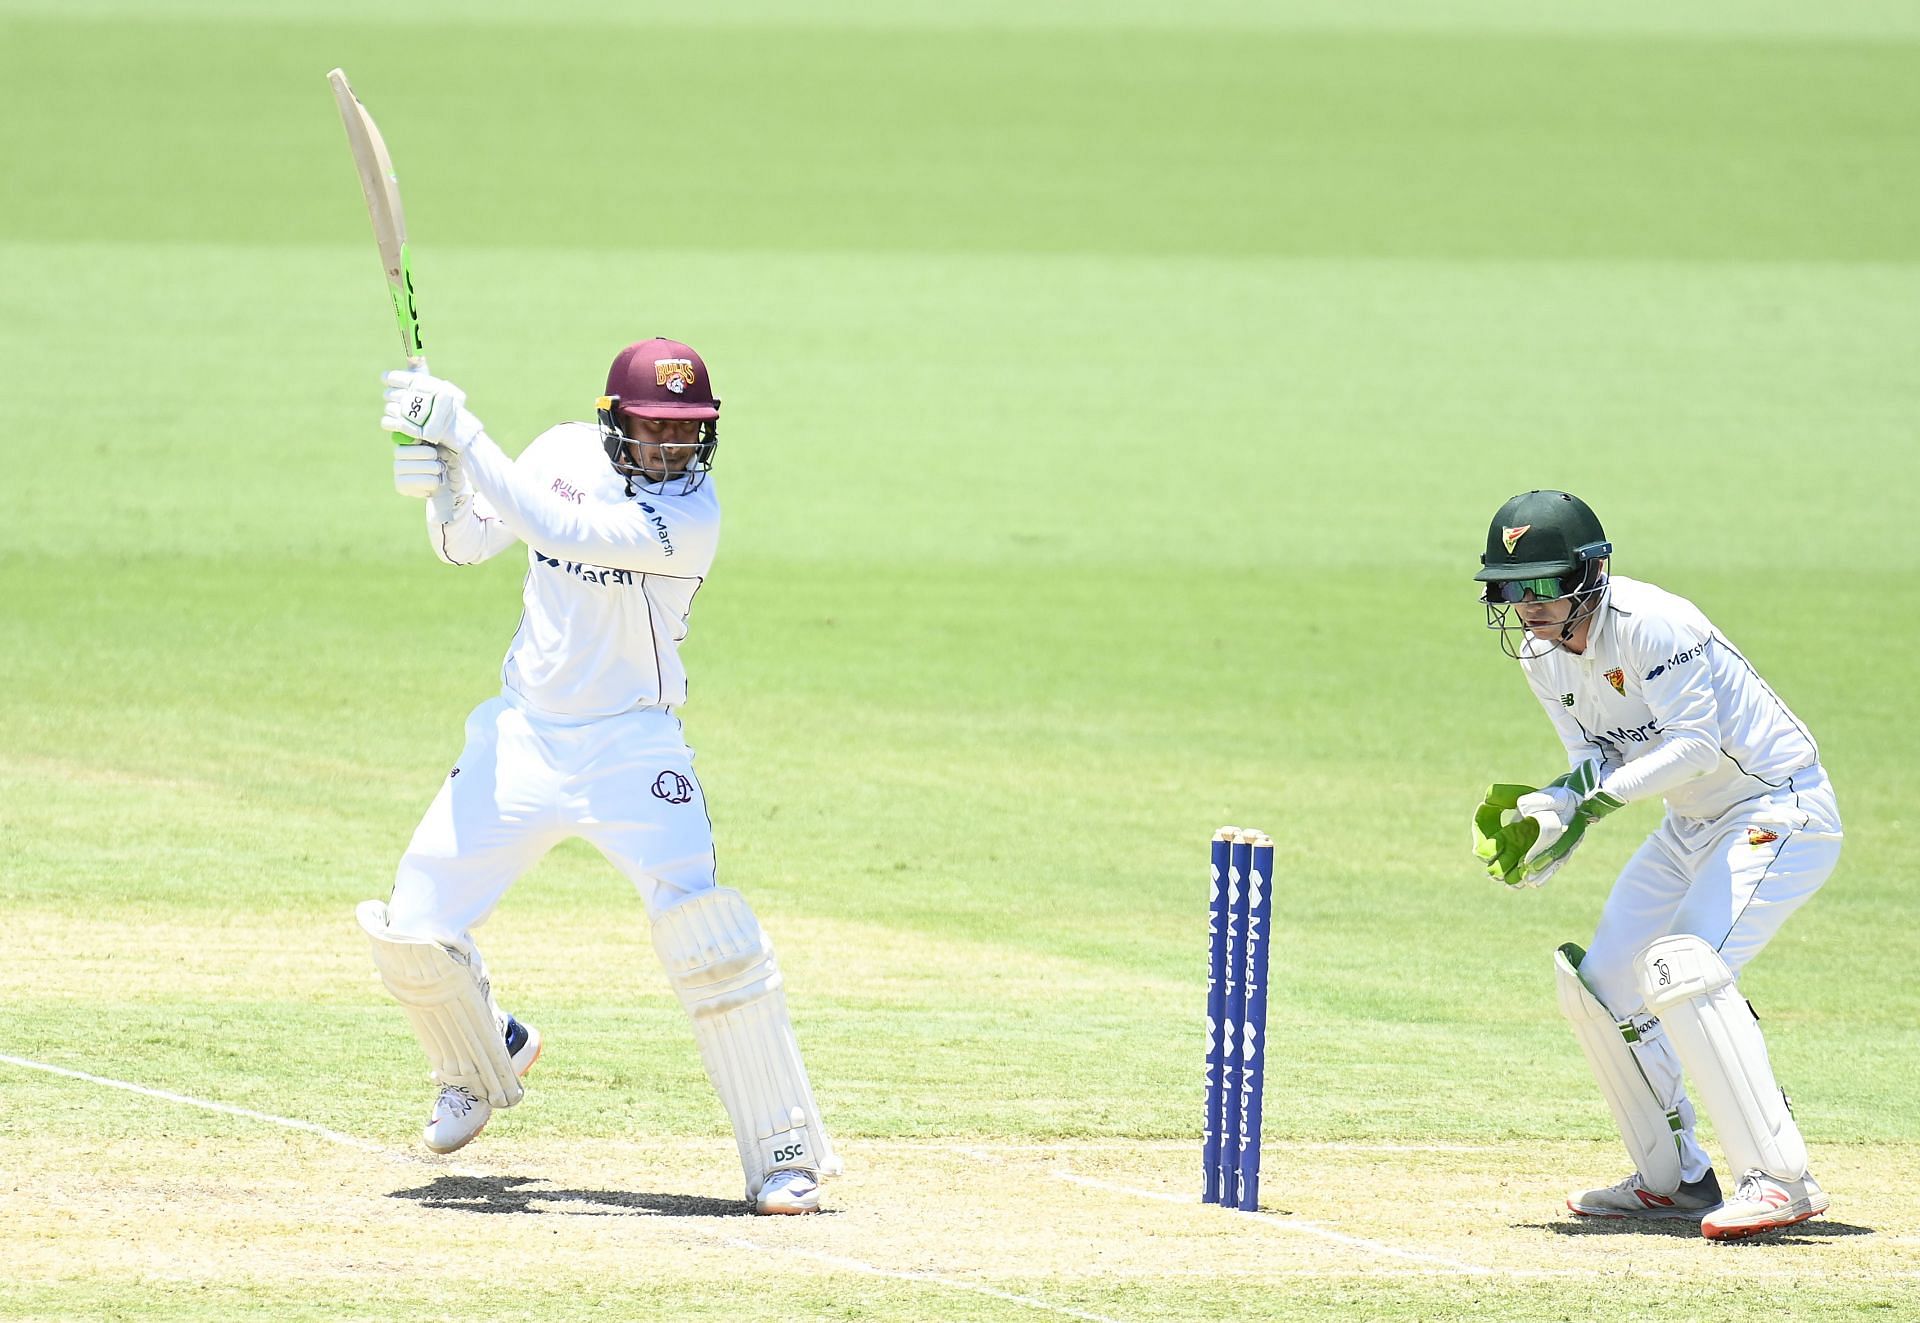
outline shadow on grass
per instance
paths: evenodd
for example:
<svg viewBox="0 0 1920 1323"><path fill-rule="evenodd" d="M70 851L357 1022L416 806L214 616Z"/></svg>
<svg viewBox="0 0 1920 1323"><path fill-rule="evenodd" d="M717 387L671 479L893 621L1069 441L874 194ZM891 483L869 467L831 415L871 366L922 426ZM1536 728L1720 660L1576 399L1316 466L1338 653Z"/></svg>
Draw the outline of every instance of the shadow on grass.
<svg viewBox="0 0 1920 1323"><path fill-rule="evenodd" d="M549 1188L537 1177L509 1176L468 1177L442 1176L421 1187L393 1192L387 1197L416 1200L426 1207L492 1214L531 1214L558 1213L581 1216L737 1217L751 1215L747 1202L688 1195Z"/></svg>
<svg viewBox="0 0 1920 1323"><path fill-rule="evenodd" d="M1577 1220L1515 1225L1517 1229L1545 1231L1568 1237L1606 1236L1663 1236L1671 1238L1704 1239L1697 1224L1683 1219L1644 1220L1621 1218L1582 1218ZM1816 1218L1777 1232L1764 1233L1746 1239L1715 1242L1730 1246L1752 1246L1794 1244L1812 1244L1834 1239L1879 1234L1875 1228Z"/></svg>

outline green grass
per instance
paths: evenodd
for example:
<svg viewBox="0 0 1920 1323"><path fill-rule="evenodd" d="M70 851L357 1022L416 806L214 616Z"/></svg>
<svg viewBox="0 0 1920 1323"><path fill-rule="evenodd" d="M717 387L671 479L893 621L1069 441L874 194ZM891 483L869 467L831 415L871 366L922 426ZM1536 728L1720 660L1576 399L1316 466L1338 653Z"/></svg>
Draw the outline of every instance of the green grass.
<svg viewBox="0 0 1920 1323"><path fill-rule="evenodd" d="M7 517L0 524L0 1051L404 1143L421 1103L418 1057L367 970L350 907L378 893L496 670L517 613L517 558L456 573L428 556L414 506L389 492L373 379L394 353L372 248L322 74L342 63L388 135L406 194L429 351L509 449L590 402L614 348L658 332L700 345L727 405L718 473L726 535L686 648L695 694L685 713L730 881L750 894L782 947L817 1088L841 1143L1186 1139L1197 1108L1201 842L1224 820L1268 827L1282 850L1274 985L1286 1062L1268 1087L1276 1143L1594 1144L1610 1130L1552 1003L1547 953L1589 932L1608 878L1656 818L1650 806L1616 817L1550 889L1516 897L1482 879L1465 851L1465 811L1487 780L1543 775L1558 757L1546 724L1481 624L1469 582L1489 513L1516 489L1570 486L1600 509L1625 571L1693 597L1741 644L1820 738L1850 830L1840 872L1744 978L1816 1151L1890 1152L1889 1189L1914 1176L1920 999L1909 976L1914 842L1915 422L1920 416L1920 34L1899 8L1706 5L1578 19L1482 0L1449 25L1404 5L1200 6L1175 26L1153 5L1048 19L987 0L965 6L633 8L613 30L571 4L546 24L429 6L414 40L369 6L1 4L0 344ZM564 847L519 885L484 934L502 988L554 1039L537 1098L493 1142L717 1141L722 1123L624 883L588 848ZM1525 1191L1524 1260L1587 1274L1545 1283L1294 1275L1285 1284L1153 1274L1139 1242L1072 1270L954 1268L1009 1292L1120 1317L1576 1317L1602 1297L1641 1312L1719 1317L1724 1278L1683 1265L1714 1308L1547 1231L1569 1170ZM329 1295L352 1257L306 1261L287 1285L74 1253L0 1292L0 1313L106 1317L344 1317L455 1310L455 1294L401 1275L354 1303ZM250 1124L0 1066L0 1162L23 1171L50 1147L102 1154L15 1193L39 1217L114 1184L113 1152L240 1144ZM814 1266L791 1308L818 1317L1036 1317L1027 1305ZM1917 1264L1902 1247L1859 1236L1905 1274L1883 1289L1808 1251L1795 1318L1897 1315ZM610 1244L568 1231L569 1264L481 1307L500 1316L571 1317ZM748 1318L758 1299L655 1246L660 1316ZM183 1207L116 1242L140 1251L199 1214Z"/></svg>

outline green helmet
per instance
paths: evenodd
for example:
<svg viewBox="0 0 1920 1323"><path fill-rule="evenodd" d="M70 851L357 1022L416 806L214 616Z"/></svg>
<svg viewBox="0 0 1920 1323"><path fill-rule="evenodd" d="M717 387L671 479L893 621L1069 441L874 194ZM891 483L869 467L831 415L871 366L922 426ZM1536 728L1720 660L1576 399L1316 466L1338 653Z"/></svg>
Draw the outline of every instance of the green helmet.
<svg viewBox="0 0 1920 1323"><path fill-rule="evenodd" d="M1481 600L1486 605L1488 629L1497 631L1507 654L1520 659L1538 656L1555 645L1535 638L1523 621L1514 621L1510 608L1522 602L1571 599L1567 617L1558 628L1561 643L1570 640L1579 624L1598 610L1606 584L1606 563L1613 550L1595 513L1580 499L1566 492L1536 489L1509 499L1492 518L1477 580L1485 585Z"/></svg>
<svg viewBox="0 0 1920 1323"><path fill-rule="evenodd" d="M1612 551L1597 516L1585 502L1566 492L1537 489L1514 497L1504 504L1492 519L1476 582L1568 577L1591 562L1605 559Z"/></svg>

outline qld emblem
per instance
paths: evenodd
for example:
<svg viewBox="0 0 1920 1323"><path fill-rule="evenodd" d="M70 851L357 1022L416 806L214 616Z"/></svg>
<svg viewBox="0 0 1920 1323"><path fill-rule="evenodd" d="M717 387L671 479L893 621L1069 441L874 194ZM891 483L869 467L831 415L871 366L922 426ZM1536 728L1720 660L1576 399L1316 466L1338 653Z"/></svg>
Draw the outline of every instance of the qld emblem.
<svg viewBox="0 0 1920 1323"><path fill-rule="evenodd" d="M697 374L693 362L688 358L655 360L656 384L664 387L676 394L680 394L697 382Z"/></svg>
<svg viewBox="0 0 1920 1323"><path fill-rule="evenodd" d="M1515 527L1503 527L1501 535L1504 548L1508 554L1512 555L1518 542L1530 529L1532 525L1523 525Z"/></svg>
<svg viewBox="0 0 1920 1323"><path fill-rule="evenodd" d="M1604 672L1604 677L1619 695L1624 696L1624 671L1620 668L1615 668Z"/></svg>

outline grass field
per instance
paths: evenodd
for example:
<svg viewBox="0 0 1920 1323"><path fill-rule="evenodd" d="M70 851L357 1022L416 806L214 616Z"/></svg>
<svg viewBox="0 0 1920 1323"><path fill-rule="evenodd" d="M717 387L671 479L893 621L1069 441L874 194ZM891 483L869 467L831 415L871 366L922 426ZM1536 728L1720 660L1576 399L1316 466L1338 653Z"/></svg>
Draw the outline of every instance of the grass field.
<svg viewBox="0 0 1920 1323"><path fill-rule="evenodd" d="M1920 998L1914 982L1919 463L1920 17L1900 4L1297 4L733 3L509 6L0 0L0 341L6 512L0 528L0 1317L124 1319L1894 1319L1920 1316ZM615 348L654 333L697 344L725 401L722 553L693 620L687 719L729 882L749 894L780 946L817 1094L850 1168L822 1219L744 1218L731 1140L627 884L585 846L564 846L521 882L482 934L503 997L549 1037L526 1102L451 1159L417 1147L427 1090L416 1046L373 976L351 907L378 894L496 674L517 614L518 558L448 570L390 487L375 378L396 356L376 260L324 73L338 63L381 122L405 187L428 350L511 452L554 419L584 416ZM1691 596L1743 647L1819 736L1850 827L1841 869L1744 978L1834 1204L1831 1217L1743 1247L1572 1222L1563 1191L1625 1174L1619 1144L1552 998L1551 949L1587 936L1610 878L1658 816L1650 804L1616 815L1549 889L1517 896L1485 880L1466 851L1466 813L1485 783L1558 771L1552 733L1482 622L1469 580L1493 509L1534 485L1579 490L1605 518L1621 570ZM1197 1207L1205 840L1225 821L1263 825L1280 840L1263 1214Z"/></svg>

